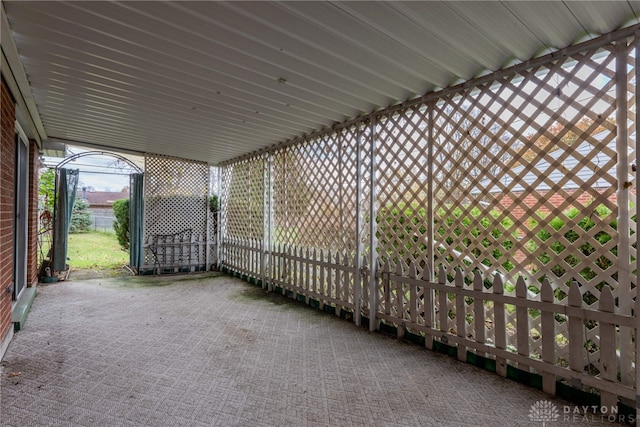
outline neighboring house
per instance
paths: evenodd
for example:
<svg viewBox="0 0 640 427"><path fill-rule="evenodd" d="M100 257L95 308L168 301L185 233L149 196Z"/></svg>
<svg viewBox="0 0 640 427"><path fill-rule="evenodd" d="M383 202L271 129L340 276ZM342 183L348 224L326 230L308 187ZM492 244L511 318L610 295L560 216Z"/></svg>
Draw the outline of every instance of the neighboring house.
<svg viewBox="0 0 640 427"><path fill-rule="evenodd" d="M499 204L506 208L511 207L514 216L520 218L525 215L525 208L535 207L543 197L547 205L537 207L539 212L549 214L551 205L556 208L563 205L567 197L584 187L583 183L591 183L590 187L599 193L609 192L607 199L614 203L616 202L618 184L615 169L603 166L616 159L617 148L615 138L608 142L604 142L606 131L593 136L601 145L595 148L591 142L583 141L571 151L559 150L545 152L545 158L537 159L531 164L521 164L502 176L499 184L483 191L495 196L503 194ZM575 197L575 201L582 205L587 205L593 196L583 191ZM489 179L480 182L478 187L485 188L490 186ZM595 159L585 160L591 157L595 149L598 154ZM634 162L635 158L630 151L630 162ZM628 137L635 141L635 132ZM630 164L628 174L634 173ZM593 176L598 172L601 176ZM510 207L517 201L516 206ZM602 174L603 169L606 173Z"/></svg>
<svg viewBox="0 0 640 427"><path fill-rule="evenodd" d="M88 210L91 214L93 219L93 225L95 229L100 229L113 230L113 222L114 218L113 203L118 200L129 198L129 191L112 192L102 191L89 191L85 189L79 189L76 197L86 200L89 204Z"/></svg>

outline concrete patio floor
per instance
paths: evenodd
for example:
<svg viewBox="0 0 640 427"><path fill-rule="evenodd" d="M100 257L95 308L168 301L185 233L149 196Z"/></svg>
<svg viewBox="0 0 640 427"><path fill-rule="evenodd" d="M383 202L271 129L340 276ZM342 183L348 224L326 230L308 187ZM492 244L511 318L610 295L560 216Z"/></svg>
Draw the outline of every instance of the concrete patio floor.
<svg viewBox="0 0 640 427"><path fill-rule="evenodd" d="M560 415L558 419L547 422L546 426L612 425L598 415L565 419L563 407L573 405L454 359L354 325L335 316L299 304L231 277L210 275L180 277L107 279L68 282L38 287L38 294L23 330L16 334L1 365L0 425L7 426L313 426L543 426L529 417L532 405L541 400L553 402Z"/></svg>

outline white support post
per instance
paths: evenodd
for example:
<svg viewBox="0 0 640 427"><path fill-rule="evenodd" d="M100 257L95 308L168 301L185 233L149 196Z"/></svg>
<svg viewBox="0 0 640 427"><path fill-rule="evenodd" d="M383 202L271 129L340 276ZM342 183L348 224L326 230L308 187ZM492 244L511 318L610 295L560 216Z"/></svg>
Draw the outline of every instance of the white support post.
<svg viewBox="0 0 640 427"><path fill-rule="evenodd" d="M264 186L265 192L264 200L265 204L264 227L264 232L262 260L263 265L262 278L262 287L272 290L270 269L272 260L271 256L273 249L273 153L268 153L265 159L265 182Z"/></svg>
<svg viewBox="0 0 640 427"><path fill-rule="evenodd" d="M356 243L355 265L356 269L354 277L354 321L357 327L361 325L362 285L362 253L363 249L362 240L362 226L363 222L362 213L362 149L362 125L357 121L357 134L356 139L357 143L356 154Z"/></svg>
<svg viewBox="0 0 640 427"><path fill-rule="evenodd" d="M263 179L262 188L262 236L260 244L260 275L261 287L264 288L266 281L266 244L268 240L268 193L268 159L268 155L262 155L262 181Z"/></svg>
<svg viewBox="0 0 640 427"><path fill-rule="evenodd" d="M210 218L211 214L209 206L209 201L211 197L212 193L211 188L211 166L208 162L207 191L207 195L205 207L206 212L205 231L206 229L205 244L205 271L209 271L211 267L211 234L210 230L211 222Z"/></svg>
<svg viewBox="0 0 640 427"><path fill-rule="evenodd" d="M218 203L217 218L216 247L216 262L218 271L220 271L222 267L222 246L223 234L222 211L222 178L223 168L218 167L217 181Z"/></svg>
<svg viewBox="0 0 640 427"><path fill-rule="evenodd" d="M634 40L635 52L635 79L636 83L635 88L635 116L636 132L635 155L635 163L636 167L635 176L635 185L636 191L634 200L636 212L638 211L638 204L640 200L638 196L638 183L640 179L640 150L638 150L637 135L637 128L640 121L640 93L638 90L638 82L640 78L640 55L637 54L640 49L640 31L636 31ZM639 337L640 331L640 299L636 294L635 307L635 366L635 380L636 400L635 404L636 410L636 426L640 427L640 341ZM640 257L636 256L635 270L636 272L636 287L637 285L637 276L640 271ZM635 243L639 242L637 229L634 237Z"/></svg>
<svg viewBox="0 0 640 427"><path fill-rule="evenodd" d="M376 201L377 197L376 190L376 158L377 154L376 139L376 119L372 116L370 124L370 163L370 222L370 260L369 293L369 331L375 331L376 327L376 319L377 301L378 293L376 288L377 250L377 243L376 234L377 230L376 221L377 212L376 207Z"/></svg>
<svg viewBox="0 0 640 427"><path fill-rule="evenodd" d="M428 111L428 121L427 125L428 129L427 152L427 232L427 239L428 263L429 271L433 274L436 270L434 263L434 231L435 211L433 207L434 201L433 180L434 158L434 111L435 103L431 102L427 105ZM429 309L433 311L433 307L425 307L425 310ZM428 277L428 280L433 280L433 277ZM433 290L428 291L433 293Z"/></svg>
<svg viewBox="0 0 640 427"><path fill-rule="evenodd" d="M630 235L629 190L627 186L629 166L628 151L627 112L627 53L626 40L623 39L616 44L616 120L617 128L616 147L618 158L616 170L618 187L617 192L618 216L617 221L618 239L618 295L620 314L631 315L631 286ZM620 327L620 367L622 382L628 385L633 384L631 352L633 352L631 327Z"/></svg>

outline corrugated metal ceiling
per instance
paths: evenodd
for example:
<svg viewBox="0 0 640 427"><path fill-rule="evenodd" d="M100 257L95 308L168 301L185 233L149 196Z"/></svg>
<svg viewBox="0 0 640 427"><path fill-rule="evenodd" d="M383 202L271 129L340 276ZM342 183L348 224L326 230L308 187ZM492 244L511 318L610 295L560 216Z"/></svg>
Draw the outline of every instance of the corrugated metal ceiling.
<svg viewBox="0 0 640 427"><path fill-rule="evenodd" d="M12 34L48 137L208 161L214 164L385 107L452 84L572 44L581 39L607 33L634 22L640 14L640 2L188 2L39 2L3 1Z"/></svg>

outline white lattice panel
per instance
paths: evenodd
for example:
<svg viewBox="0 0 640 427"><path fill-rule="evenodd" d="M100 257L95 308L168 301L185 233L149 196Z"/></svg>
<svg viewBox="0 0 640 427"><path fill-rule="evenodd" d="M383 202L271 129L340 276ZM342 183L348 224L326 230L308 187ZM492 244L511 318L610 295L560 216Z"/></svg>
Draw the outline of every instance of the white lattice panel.
<svg viewBox="0 0 640 427"><path fill-rule="evenodd" d="M145 159L145 175L144 194L145 202L144 231L145 241L149 241L156 235L166 235L181 232L190 228L195 239L202 240L207 231L209 172L208 163L192 161L184 159L148 154ZM145 263L149 266L155 264L152 255L147 249L145 253ZM197 256L202 257L202 253Z"/></svg>
<svg viewBox="0 0 640 427"><path fill-rule="evenodd" d="M325 260L304 264L305 254L314 249L331 250L350 258L360 246L365 259L377 258L379 268L376 307L368 307L370 290L365 286L361 302L367 316L375 308L385 320L400 326L408 320L422 331L431 328L478 342L498 343L508 350L541 358L544 325L553 324L554 364L579 366L575 354L584 350L585 370L594 376L602 373L600 325L595 320L584 323L584 343L569 343L569 325L576 331L577 323L558 311L551 320L537 309L481 298L482 293L496 293L523 300L539 300L543 281L555 304L578 306L593 309L609 305L608 296L601 301L603 289L612 289L617 312L630 316L636 293L636 186L631 164L635 160L636 44L622 41L538 62L534 66L452 90L370 116L347 128L337 127L252 160L243 160L224 168L223 193L228 237L260 239L264 232L273 237L275 279L284 286L302 282L309 288L313 274L323 272ZM615 331L621 376L633 379L634 341L630 328L622 326ZM230 201L237 199L249 206L267 187L253 187L258 174L273 188L262 211L272 213L270 224L252 208L240 209ZM455 286L413 289L397 278L413 274L430 280L441 266L444 272L437 280ZM336 303L335 287L322 290ZM255 170L270 162L271 175ZM244 245L255 252L256 239ZM574 287L573 302L567 302L570 287ZM464 296L473 288L477 299ZM353 294L340 296L351 303Z"/></svg>
<svg viewBox="0 0 640 427"><path fill-rule="evenodd" d="M378 256L381 262L389 261L392 268L399 264L407 265L413 262L420 270L430 263L430 254L427 250L428 240L428 177L427 173L428 149L428 112L425 104L412 108L378 118L376 125L376 156L377 184L376 193L378 202L377 221L377 246Z"/></svg>
<svg viewBox="0 0 640 427"><path fill-rule="evenodd" d="M281 149L274 153L274 167L273 194L275 221L274 235L275 243L290 244L296 247L338 250L346 250L353 255L356 244L356 190L358 173L356 167L357 133L356 128L348 128L336 133L328 133L322 137L311 139L301 144Z"/></svg>
<svg viewBox="0 0 640 427"><path fill-rule="evenodd" d="M262 240L264 236L264 205L265 199L264 190L264 157L253 158L225 167L223 171L222 205L223 209L223 223L225 238L244 239L255 239Z"/></svg>

